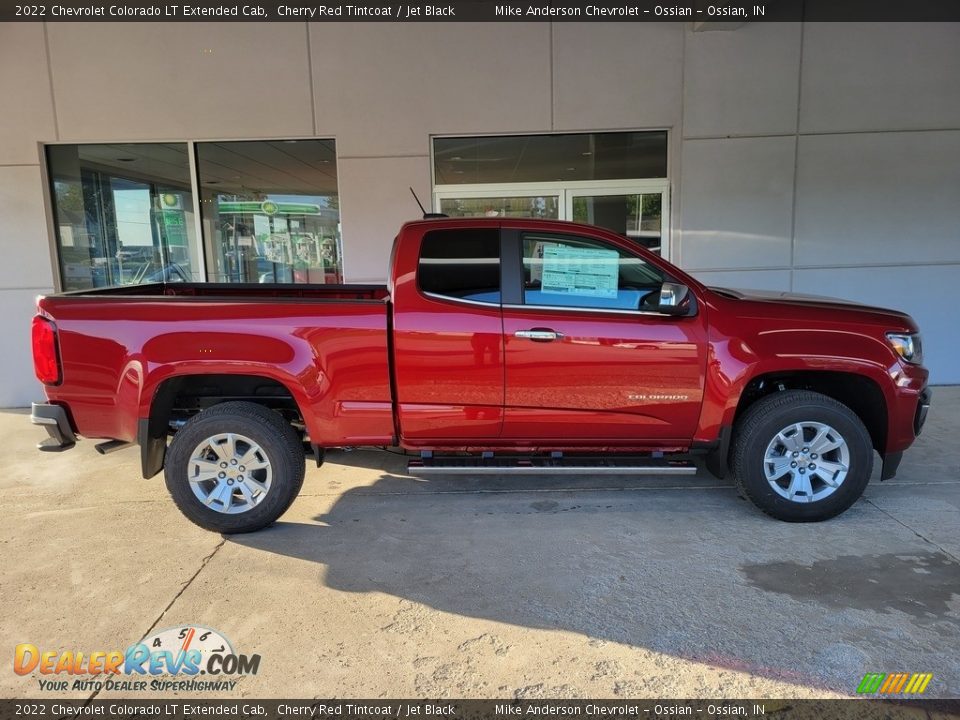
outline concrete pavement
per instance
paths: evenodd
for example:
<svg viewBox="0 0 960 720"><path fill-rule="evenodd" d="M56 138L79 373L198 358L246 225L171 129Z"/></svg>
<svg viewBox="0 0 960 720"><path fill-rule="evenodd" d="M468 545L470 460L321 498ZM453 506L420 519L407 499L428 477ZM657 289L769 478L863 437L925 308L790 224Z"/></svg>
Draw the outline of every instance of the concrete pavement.
<svg viewBox="0 0 960 720"><path fill-rule="evenodd" d="M960 697L960 446L960 388L936 388L928 426L893 482L872 481L863 499L840 518L817 525L792 525L769 520L739 498L733 488L702 473L691 479L555 478L414 479L404 475L405 458L377 451L331 452L321 470L309 466L303 493L278 524L257 534L225 538L200 530L182 518L167 495L161 478L141 480L136 449L100 457L88 441L63 454L41 454L32 449L43 432L29 425L26 411L0 412L0 428L8 448L0 483L6 513L0 531L0 654L0 696L37 697L39 675L19 677L12 670L13 646L26 641L48 650L118 650L159 629L199 623L222 631L239 651L263 656L259 674L241 679L231 697L826 697L852 694L865 672L933 672L927 697ZM55 693L56 698L82 698L91 692Z"/></svg>

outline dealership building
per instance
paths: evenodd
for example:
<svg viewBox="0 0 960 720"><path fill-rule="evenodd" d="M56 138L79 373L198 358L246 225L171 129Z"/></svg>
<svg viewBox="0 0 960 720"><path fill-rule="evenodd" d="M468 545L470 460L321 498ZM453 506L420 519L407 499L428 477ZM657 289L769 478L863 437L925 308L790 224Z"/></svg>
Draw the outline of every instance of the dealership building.
<svg viewBox="0 0 960 720"><path fill-rule="evenodd" d="M7 260L0 266L1 330L7 346L0 360L0 406L21 406L41 397L30 360L29 322L37 295L54 291L160 281L332 283L385 281L391 243L401 222L420 216L410 186L430 209L447 214L571 219L609 227L656 251L708 284L835 296L905 310L919 320L933 383L960 383L960 98L960 24L890 23L497 22L493 23L31 23L0 23L0 246Z"/></svg>

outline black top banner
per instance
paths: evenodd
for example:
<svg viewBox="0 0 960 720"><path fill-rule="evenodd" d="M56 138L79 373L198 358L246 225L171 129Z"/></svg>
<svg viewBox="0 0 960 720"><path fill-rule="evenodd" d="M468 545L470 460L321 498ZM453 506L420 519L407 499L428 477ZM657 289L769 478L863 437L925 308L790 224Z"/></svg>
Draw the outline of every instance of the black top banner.
<svg viewBox="0 0 960 720"><path fill-rule="evenodd" d="M708 29L710 23L780 22L788 21L835 22L900 22L919 21L960 22L960 0L755 0L711 3L706 0L682 0L678 2L657 2L653 0L545 0L492 2L485 0L455 0L451 2L366 2L355 0L351 2L284 0L248 0L238 3L231 0L196 0L188 4L170 4L145 0L106 0L66 0L23 3L0 0L0 21L50 22L129 21L182 22L210 21L383 22L612 22L695 22Z"/></svg>

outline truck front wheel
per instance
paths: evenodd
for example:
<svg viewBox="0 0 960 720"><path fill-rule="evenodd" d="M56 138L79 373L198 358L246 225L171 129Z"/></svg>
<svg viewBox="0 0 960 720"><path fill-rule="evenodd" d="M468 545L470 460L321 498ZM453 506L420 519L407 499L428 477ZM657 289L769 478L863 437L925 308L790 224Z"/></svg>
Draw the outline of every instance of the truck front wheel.
<svg viewBox="0 0 960 720"><path fill-rule="evenodd" d="M873 449L869 434L862 421L850 408L827 396L811 391L790 390L776 393L758 401L746 411L736 426L731 448L730 465L740 491L760 509L772 517L789 522L810 522L826 520L843 512L861 496L870 478L873 460Z"/></svg>
<svg viewBox="0 0 960 720"><path fill-rule="evenodd" d="M254 403L242 402L226 402L212 407L196 415L177 432L168 450L165 465L165 483L174 501L186 518L205 529L226 534L251 532L270 525L287 510L302 487L305 470L304 452L300 439L289 424L276 412Z"/></svg>

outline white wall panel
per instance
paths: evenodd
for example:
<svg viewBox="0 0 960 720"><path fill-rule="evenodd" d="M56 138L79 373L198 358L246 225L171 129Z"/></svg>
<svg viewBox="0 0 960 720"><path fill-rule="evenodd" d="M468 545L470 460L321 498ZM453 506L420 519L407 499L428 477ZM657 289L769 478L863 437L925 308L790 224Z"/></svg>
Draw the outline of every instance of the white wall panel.
<svg viewBox="0 0 960 720"><path fill-rule="evenodd" d="M799 292L840 297L908 312L919 323L923 337L925 364L930 370L932 382L938 384L960 383L960 364L956 361L960 353L960 336L957 332L956 313L951 310L960 304L960 265L877 268L850 268L823 270L795 270L795 290Z"/></svg>
<svg viewBox="0 0 960 720"><path fill-rule="evenodd" d="M53 285L53 280L43 202L43 196L40 170L38 166L0 166L0 257L4 258L0 266L0 288L48 287Z"/></svg>
<svg viewBox="0 0 960 720"><path fill-rule="evenodd" d="M587 130L627 128L677 127L681 116L684 23L561 23L553 24L554 126L557 130Z"/></svg>
<svg viewBox="0 0 960 720"><path fill-rule="evenodd" d="M711 136L792 133L796 132L801 30L800 23L767 23L750 23L733 31L695 32L688 28L685 45L683 131L685 136Z"/></svg>
<svg viewBox="0 0 960 720"><path fill-rule="evenodd" d="M790 270L773 270L735 271L696 271L690 272L694 277L709 286L722 287L737 289L748 289L770 291L790 291Z"/></svg>
<svg viewBox="0 0 960 720"><path fill-rule="evenodd" d="M960 131L944 132L852 134L801 137L799 143L795 262L799 265L851 265L883 263L960 261L960 227L957 210L960 199Z"/></svg>
<svg viewBox="0 0 960 720"><path fill-rule="evenodd" d="M2 134L0 138L0 164L34 164L38 162L38 141L56 140L54 118L43 35L43 25L39 23L0 23L0 86Z"/></svg>
<svg viewBox="0 0 960 720"><path fill-rule="evenodd" d="M409 190L411 185L428 210L431 196L429 159L425 157L407 157L403 158L365 158L340 160L339 169L344 255L344 273L346 282L386 282L390 252L397 232L404 222L421 218L421 213Z"/></svg>
<svg viewBox="0 0 960 720"><path fill-rule="evenodd" d="M50 23L49 35L55 92L62 140L177 139L306 136L313 135L306 29L303 23Z"/></svg>
<svg viewBox="0 0 960 720"><path fill-rule="evenodd" d="M794 143L793 136L710 140L688 140L683 142L680 190L681 208L679 226L679 255L675 253L685 268L726 269L789 266L791 241Z"/></svg>
<svg viewBox="0 0 960 720"><path fill-rule="evenodd" d="M960 23L892 23L807 23L804 29L800 130L808 132L960 128Z"/></svg>
<svg viewBox="0 0 960 720"><path fill-rule="evenodd" d="M466 24L310 23L311 52L318 133L336 133L339 154L349 156L428 154L430 134L486 134L548 130L550 126L550 81L549 26L541 23L505 24L483 23Z"/></svg>

